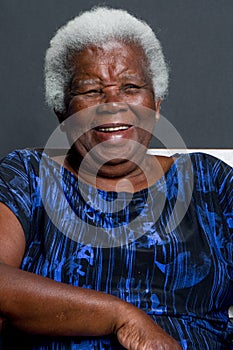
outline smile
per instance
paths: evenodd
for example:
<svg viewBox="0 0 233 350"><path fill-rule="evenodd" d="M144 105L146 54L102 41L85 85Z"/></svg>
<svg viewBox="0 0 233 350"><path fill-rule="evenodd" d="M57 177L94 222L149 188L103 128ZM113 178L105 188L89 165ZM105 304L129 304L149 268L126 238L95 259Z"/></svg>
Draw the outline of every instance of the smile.
<svg viewBox="0 0 233 350"><path fill-rule="evenodd" d="M119 125L115 126L101 126L94 128L99 132L103 132L107 133L123 131L127 130L132 126L130 125Z"/></svg>
<svg viewBox="0 0 233 350"><path fill-rule="evenodd" d="M103 128L99 128L98 131L105 132L114 132L119 131L126 130L130 127L123 126L119 126L121 127L117 127Z"/></svg>

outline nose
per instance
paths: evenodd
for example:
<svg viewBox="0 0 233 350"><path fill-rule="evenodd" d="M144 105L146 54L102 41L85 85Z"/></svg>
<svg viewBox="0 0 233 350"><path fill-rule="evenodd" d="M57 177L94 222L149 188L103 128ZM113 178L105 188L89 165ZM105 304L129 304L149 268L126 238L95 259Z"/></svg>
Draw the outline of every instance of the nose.
<svg viewBox="0 0 233 350"><path fill-rule="evenodd" d="M104 103L97 106L96 111L97 113L104 114L102 113L111 114L115 114L120 112L124 112L128 110L128 106L127 103L123 102L107 102L109 103Z"/></svg>

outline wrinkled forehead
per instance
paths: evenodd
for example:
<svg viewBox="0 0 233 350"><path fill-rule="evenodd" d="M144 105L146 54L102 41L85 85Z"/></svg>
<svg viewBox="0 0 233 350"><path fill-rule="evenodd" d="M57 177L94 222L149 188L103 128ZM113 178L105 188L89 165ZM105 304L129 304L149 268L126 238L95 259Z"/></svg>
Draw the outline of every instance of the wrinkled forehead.
<svg viewBox="0 0 233 350"><path fill-rule="evenodd" d="M87 70L94 70L98 65L107 66L118 67L122 66L123 70L125 66L125 68L133 71L142 74L148 75L149 71L147 59L145 54L142 48L139 44L133 42L127 41L127 42L116 40L110 40L106 42L98 44L91 44L87 46L83 49L79 51L73 52L71 63L71 68L74 74L78 72L84 72Z"/></svg>

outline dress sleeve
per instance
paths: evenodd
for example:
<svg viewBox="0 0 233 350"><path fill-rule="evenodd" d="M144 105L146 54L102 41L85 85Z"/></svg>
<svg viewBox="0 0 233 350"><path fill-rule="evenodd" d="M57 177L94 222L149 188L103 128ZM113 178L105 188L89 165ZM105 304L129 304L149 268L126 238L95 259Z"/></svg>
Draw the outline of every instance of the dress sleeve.
<svg viewBox="0 0 233 350"><path fill-rule="evenodd" d="M25 159L23 155L20 151L14 151L0 161L0 202L4 203L13 212L20 222L22 226L25 233L29 232L30 226L32 205L31 202L30 190L29 175L27 172L27 168Z"/></svg>
<svg viewBox="0 0 233 350"><path fill-rule="evenodd" d="M223 259L230 267L231 272L229 274L233 280L233 168L224 162L213 157L211 159L211 163L213 178L213 180L218 198L218 206L224 219L222 222L222 220L218 223L219 227L219 233L217 237L217 245L222 254Z"/></svg>
<svg viewBox="0 0 233 350"><path fill-rule="evenodd" d="M213 177L214 181L217 191L219 199L219 203L222 209L222 211L226 219L228 225L231 230L233 230L233 168L229 165L220 160L216 160L215 158L215 163L214 161L212 165ZM233 235L233 231L231 231L232 233Z"/></svg>

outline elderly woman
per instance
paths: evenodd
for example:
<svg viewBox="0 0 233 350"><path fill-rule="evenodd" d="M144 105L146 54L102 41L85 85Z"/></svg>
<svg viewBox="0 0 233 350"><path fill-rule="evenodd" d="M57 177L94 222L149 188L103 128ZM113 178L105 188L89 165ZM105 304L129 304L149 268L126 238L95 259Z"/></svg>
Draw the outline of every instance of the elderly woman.
<svg viewBox="0 0 233 350"><path fill-rule="evenodd" d="M8 350L20 347L27 349L126 349L137 350L174 349L230 349L233 329L228 318L228 309L233 302L232 223L232 169L219 160L204 154L180 155L173 157L158 157L147 154L147 150L155 124L159 117L160 102L166 93L168 81L167 69L159 42L149 26L122 10L96 8L78 16L57 32L46 55L45 73L47 101L58 117L61 129L67 137L71 147L65 156L51 156L38 150L17 150L1 161L0 188L0 269L1 273L0 310L3 321L3 348ZM178 207L184 216L177 220Z"/></svg>

